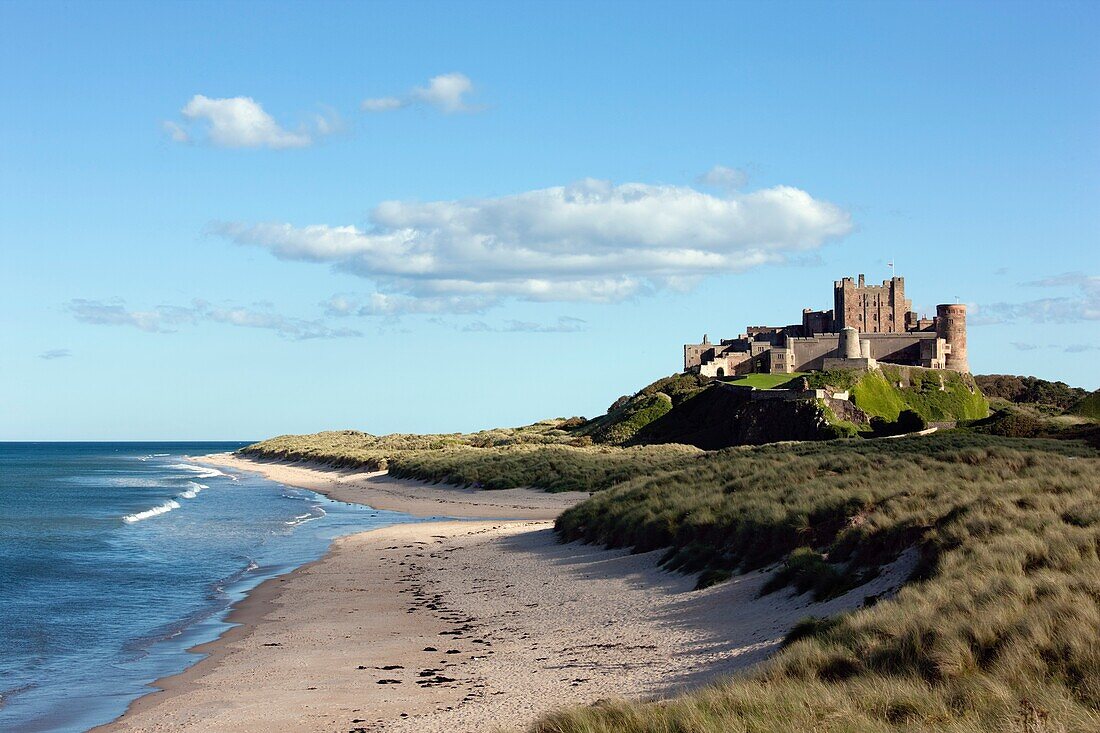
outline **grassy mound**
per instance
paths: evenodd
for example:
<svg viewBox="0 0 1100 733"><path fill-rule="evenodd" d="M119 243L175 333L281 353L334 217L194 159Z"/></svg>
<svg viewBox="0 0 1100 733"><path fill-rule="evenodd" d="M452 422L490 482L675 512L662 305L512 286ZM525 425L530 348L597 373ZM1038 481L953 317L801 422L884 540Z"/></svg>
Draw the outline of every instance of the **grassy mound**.
<svg viewBox="0 0 1100 733"><path fill-rule="evenodd" d="M812 441L842 437L842 432L829 421L834 418L826 407L814 400L796 401L775 400L751 401L747 392L720 385L712 385L639 429L632 440L632 444L660 444L677 443L691 445L707 450L713 450L743 445L758 445L779 441L803 440Z"/></svg>
<svg viewBox="0 0 1100 733"><path fill-rule="evenodd" d="M753 387L757 389L774 389L783 387L797 378L805 375L805 373L798 372L787 374L755 373L731 378L724 381L731 384L742 386Z"/></svg>
<svg viewBox="0 0 1100 733"><path fill-rule="evenodd" d="M273 438L244 448L242 454L265 459L314 462L339 468L390 471L394 476L489 489L532 487L550 491L597 491L640 475L651 475L674 468L680 468L704 453L697 448L679 445L621 448L606 446L580 446L572 428L585 422L581 419L547 421L523 428L486 431L471 434L375 436L355 431L339 431Z"/></svg>
<svg viewBox="0 0 1100 733"><path fill-rule="evenodd" d="M912 410L929 422L981 419L989 413L989 403L970 375L944 370L933 370L882 364L878 371L864 372L847 370L815 372L807 376L811 387L817 388L830 387L850 390L854 404L869 415L894 421L903 410Z"/></svg>
<svg viewBox="0 0 1100 733"><path fill-rule="evenodd" d="M562 491L599 491L641 475L653 476L669 470L682 468L702 456L704 452L689 446L651 446L631 448L517 445L489 450L469 447L450 448L445 450L409 452L391 458L389 469L392 475L483 489L500 489L531 487L553 492Z"/></svg>
<svg viewBox="0 0 1100 733"><path fill-rule="evenodd" d="M238 453L259 458L290 461L305 461L345 468L360 468L368 470L384 470L395 456L424 451L436 451L448 448L465 447L487 448L520 445L548 445L568 443L576 439L570 429L584 422L583 417L543 421L519 428L504 428L465 434L394 434L379 436L357 431L331 431L302 435L284 435L258 442L241 449Z"/></svg>
<svg viewBox="0 0 1100 733"><path fill-rule="evenodd" d="M661 703L612 703L550 714L531 729L540 733L779 731L1096 731L1100 723L1100 460L1086 445L1071 442L1003 439L955 432L927 438L806 444L721 451L658 478L639 477L605 491L562 515L557 525L562 537L644 550L665 548L668 567L722 574L782 562L786 581L824 595L852 581L856 572L882 564L906 547L917 546L922 560L916 577L897 596L827 622L808 622L795 631L785 649L756 674Z"/></svg>
<svg viewBox="0 0 1100 733"><path fill-rule="evenodd" d="M631 396L623 396L610 406L606 414L590 421L577 430L577 434L591 438L594 442L608 444L624 444L631 440L642 428L666 414L676 406L702 391L711 380L695 374L677 374L656 381Z"/></svg>
<svg viewBox="0 0 1100 733"><path fill-rule="evenodd" d="M1093 420L1100 420L1100 390L1097 390L1084 397L1070 409L1070 413Z"/></svg>

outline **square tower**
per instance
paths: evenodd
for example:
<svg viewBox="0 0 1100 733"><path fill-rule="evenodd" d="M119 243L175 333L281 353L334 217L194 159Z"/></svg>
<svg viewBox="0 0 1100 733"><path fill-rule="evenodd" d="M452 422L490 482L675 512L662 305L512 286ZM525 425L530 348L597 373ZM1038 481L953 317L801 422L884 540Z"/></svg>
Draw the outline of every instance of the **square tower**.
<svg viewBox="0 0 1100 733"><path fill-rule="evenodd" d="M861 333L904 333L906 329L906 318L911 309L911 301L904 297L904 277L894 277L883 282L881 286L865 285L865 275L860 274L856 283L851 277L834 282L834 330L838 332L847 327L854 328Z"/></svg>

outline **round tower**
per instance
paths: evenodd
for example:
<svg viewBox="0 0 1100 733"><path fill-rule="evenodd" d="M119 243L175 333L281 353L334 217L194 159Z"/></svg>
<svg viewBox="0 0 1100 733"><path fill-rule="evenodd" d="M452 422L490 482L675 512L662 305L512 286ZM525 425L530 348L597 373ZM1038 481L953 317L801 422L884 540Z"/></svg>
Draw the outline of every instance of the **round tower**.
<svg viewBox="0 0 1100 733"><path fill-rule="evenodd" d="M966 304L939 304L937 308L936 334L938 338L942 338L951 347L945 358L945 368L961 372L969 372L967 353L966 322Z"/></svg>
<svg viewBox="0 0 1100 733"><path fill-rule="evenodd" d="M842 359L859 359L861 355L860 348L859 332L854 328L845 326L839 334L838 357Z"/></svg>

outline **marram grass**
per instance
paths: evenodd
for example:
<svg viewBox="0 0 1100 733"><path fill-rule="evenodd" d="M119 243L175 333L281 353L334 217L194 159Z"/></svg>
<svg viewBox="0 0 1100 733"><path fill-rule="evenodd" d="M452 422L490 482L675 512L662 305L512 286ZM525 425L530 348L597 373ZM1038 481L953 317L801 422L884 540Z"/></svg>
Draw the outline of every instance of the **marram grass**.
<svg viewBox="0 0 1100 733"><path fill-rule="evenodd" d="M1099 731L1100 720L1100 457L1080 443L996 439L960 433L924 439L832 443L720 452L656 479L637 478L598 494L558 519L562 536L642 549L668 547L668 564L690 569L728 567L738 571L813 552L845 572L886 562L905 546L917 546L923 558L917 576L895 596L825 623L810 624L762 669L671 700L653 703L609 702L551 713L531 728L532 733L701 733L735 731Z"/></svg>

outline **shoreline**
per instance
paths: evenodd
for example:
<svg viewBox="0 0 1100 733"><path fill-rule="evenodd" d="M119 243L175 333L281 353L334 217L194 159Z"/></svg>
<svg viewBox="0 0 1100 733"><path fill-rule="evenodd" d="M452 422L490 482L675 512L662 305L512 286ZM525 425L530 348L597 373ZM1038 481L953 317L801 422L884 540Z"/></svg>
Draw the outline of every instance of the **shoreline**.
<svg viewBox="0 0 1100 733"><path fill-rule="evenodd" d="M657 565L662 551L641 554L557 541L549 518L439 521L400 524L338 538L324 557L261 584L234 608L227 620L239 624L193 651L209 655L180 674L154 683L164 689L136 699L123 715L97 732L220 731L374 731L419 733L525 729L539 716L562 706L590 704L602 698L658 699L746 669L768 657L795 623L809 615L829 615L860 606L866 594L890 593L909 575L917 553L905 554L869 583L827 603L812 603L788 590L758 597L771 572L755 571L696 592L694 576L664 572ZM500 510L502 503L493 491L478 492L489 504L479 507L468 493L408 482L400 487L361 476L350 482L339 472L261 463L268 478L289 470L311 490L326 481L334 499L338 488L362 497L381 484L386 501L411 502L431 516L449 495L467 512ZM548 513L547 506L527 507L534 513Z"/></svg>
<svg viewBox="0 0 1100 733"><path fill-rule="evenodd" d="M223 452L193 459L197 462L217 467L258 473L270 480L319 493L338 501L367 505L374 509L396 511L419 517L448 517L452 518L553 520L565 509L588 498L589 492L563 492L553 493L532 489L479 490L392 477L385 471L369 471L335 468L321 464L293 463L249 458Z"/></svg>
<svg viewBox="0 0 1100 733"><path fill-rule="evenodd" d="M440 488L421 482L391 478L384 472L337 471L320 465L293 464L244 458L230 452L189 458L194 463L257 473L272 481L313 491L337 501L358 504L381 510L402 512L419 518L449 515L466 519L493 519L496 523L529 519L552 519L565 508L588 497L587 492L568 492L555 495L528 489L518 489L499 492L504 501L484 501L487 492L451 487ZM230 645L245 641L276 607L283 590L282 584L293 580L313 566L324 563L336 553L340 541L410 524L400 523L389 527L350 534L335 539L325 554L286 573L266 579L230 607L224 619L229 626L215 638L187 649L187 653L202 657L181 672L154 680L148 692L130 702L123 713L113 720L90 729L90 733L106 733L132 729L127 720L196 688L197 681L216 668L229 651ZM500 516L504 511L520 517Z"/></svg>

